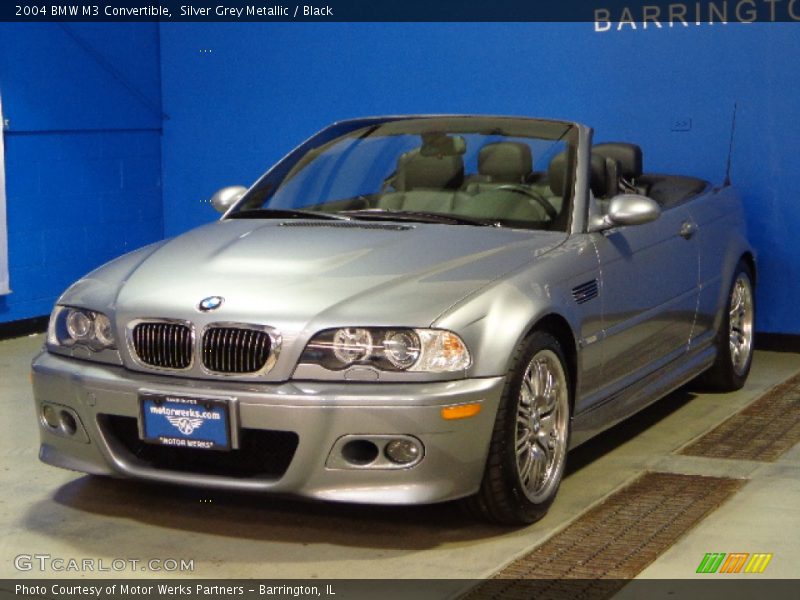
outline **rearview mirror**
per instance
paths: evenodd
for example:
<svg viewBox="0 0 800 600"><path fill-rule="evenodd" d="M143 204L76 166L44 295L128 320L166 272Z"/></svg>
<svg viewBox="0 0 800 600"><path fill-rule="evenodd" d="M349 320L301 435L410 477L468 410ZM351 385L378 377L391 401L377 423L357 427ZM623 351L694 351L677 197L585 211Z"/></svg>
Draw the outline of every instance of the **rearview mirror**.
<svg viewBox="0 0 800 600"><path fill-rule="evenodd" d="M596 217L595 221L590 228L591 231L599 231L617 226L640 225L654 221L660 216L661 210L659 205L651 198L637 194L621 194L611 198L607 213L601 217Z"/></svg>
<svg viewBox="0 0 800 600"><path fill-rule="evenodd" d="M242 186L228 186L219 190L211 197L210 202L213 207L220 213L224 213L240 199L248 189Z"/></svg>
<svg viewBox="0 0 800 600"><path fill-rule="evenodd" d="M434 132L422 133L422 145L420 149L420 155L427 157L444 156L454 156L466 154L466 142L464 137L459 135L450 136L442 133Z"/></svg>

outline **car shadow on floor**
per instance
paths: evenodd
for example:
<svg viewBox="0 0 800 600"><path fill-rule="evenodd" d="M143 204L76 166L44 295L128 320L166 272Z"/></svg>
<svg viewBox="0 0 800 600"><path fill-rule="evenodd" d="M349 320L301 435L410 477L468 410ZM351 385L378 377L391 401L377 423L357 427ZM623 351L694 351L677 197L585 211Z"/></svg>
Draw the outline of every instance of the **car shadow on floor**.
<svg viewBox="0 0 800 600"><path fill-rule="evenodd" d="M161 529L166 536L181 532L247 540L271 541L305 545L335 542L337 546L415 551L436 547L448 543L468 542L516 533L516 529L478 522L463 512L458 504L453 502L422 506L379 506L316 502L245 493L209 490L97 477L83 476L59 487L51 499L44 499L30 507L25 526L46 536L70 536L72 528L52 527L52 522L61 519L80 520L90 527L98 516L148 525L150 539ZM690 401L695 395L682 389L572 451L568 461L567 476L590 466L594 461L643 432ZM562 524L549 523L547 518L533 527L549 531Z"/></svg>
<svg viewBox="0 0 800 600"><path fill-rule="evenodd" d="M568 457L565 475L567 477L589 466L599 458L641 434L690 402L697 397L693 386L690 384L677 390L671 394L571 451Z"/></svg>

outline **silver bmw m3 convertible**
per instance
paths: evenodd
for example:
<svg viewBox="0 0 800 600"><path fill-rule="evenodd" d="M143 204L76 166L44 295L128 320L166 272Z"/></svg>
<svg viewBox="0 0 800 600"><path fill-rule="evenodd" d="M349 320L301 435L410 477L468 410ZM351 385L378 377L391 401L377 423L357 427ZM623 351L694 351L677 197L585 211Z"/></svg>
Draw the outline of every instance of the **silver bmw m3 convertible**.
<svg viewBox="0 0 800 600"><path fill-rule="evenodd" d="M696 377L720 391L742 387L752 359L756 267L739 198L729 185L716 186L692 177L643 172L642 149L631 143L592 144L592 129L576 123L522 118L474 116L404 116L341 121L314 135L283 158L249 189L228 186L211 200L224 214L219 221L120 257L80 279L61 296L51 316L45 349L33 361L33 387L41 434L40 459L48 464L93 474L359 503L412 504L461 499L471 513L512 525L541 519L556 496L569 450Z"/></svg>

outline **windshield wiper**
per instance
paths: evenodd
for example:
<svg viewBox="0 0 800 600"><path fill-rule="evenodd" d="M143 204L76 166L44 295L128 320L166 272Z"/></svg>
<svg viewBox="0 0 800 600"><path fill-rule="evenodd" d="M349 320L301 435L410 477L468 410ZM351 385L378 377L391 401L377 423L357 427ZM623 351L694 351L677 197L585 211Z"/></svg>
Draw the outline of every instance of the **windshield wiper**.
<svg viewBox="0 0 800 600"><path fill-rule="evenodd" d="M434 212L401 210L371 208L373 209L365 209L345 211L341 211L337 214L344 215L357 219L362 219L410 221L432 223L500 227L500 223L492 220L475 218Z"/></svg>
<svg viewBox="0 0 800 600"><path fill-rule="evenodd" d="M255 209L246 209L229 214L227 219L273 219L296 218L339 220L349 220L349 217L337 214L306 210L298 209L272 208L257 208Z"/></svg>

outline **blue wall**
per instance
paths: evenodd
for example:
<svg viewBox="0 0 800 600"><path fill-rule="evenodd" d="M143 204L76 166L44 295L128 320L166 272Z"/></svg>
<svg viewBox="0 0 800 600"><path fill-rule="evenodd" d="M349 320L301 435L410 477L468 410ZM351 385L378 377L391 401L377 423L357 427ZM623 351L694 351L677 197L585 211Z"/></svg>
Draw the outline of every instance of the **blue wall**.
<svg viewBox="0 0 800 600"><path fill-rule="evenodd" d="M800 217L795 191L800 155L795 149L800 130L796 107L800 78L800 24L722 25L595 33L591 24L212 24L71 24L0 24L0 86L10 127L6 134L10 268L13 294L0 298L0 322L47 314L56 296L74 279L112 257L166 235L174 235L217 217L205 201L221 185L252 182L263 170L301 140L332 121L359 115L416 112L469 112L547 116L579 120L596 127L596 140L627 139L643 145L647 170L681 172L719 181L723 179L733 101L739 102L732 178L743 194L751 225L751 236L760 253L759 330L800 334L800 315L794 309L794 299L800 297L800 252L793 230ZM692 120L690 131L672 131L675 121Z"/></svg>
<svg viewBox="0 0 800 600"><path fill-rule="evenodd" d="M336 119L372 114L450 112L536 115L583 121L596 129L595 140L627 139L643 146L646 170L692 174L718 182L723 181L733 104L739 102L732 178L742 193L752 226L750 234L760 254L759 331L800 333L800 315L793 305L800 294L800 245L795 244L793 231L800 219L797 183L800 164L797 92L800 87L800 24L712 25L598 33L588 24L164 24L161 29L163 106L172 119L165 121L163 147L165 233L171 236L216 217L204 202L218 186L251 182L270 164L311 133ZM675 121L691 119L690 131L673 131Z"/></svg>
<svg viewBox="0 0 800 600"><path fill-rule="evenodd" d="M158 25L104 24L100 25L16 24L0 24L0 91L9 128L5 133L10 277L13 294L0 297L0 323L48 314L57 296L73 281L113 257L163 237L160 149L161 114Z"/></svg>

